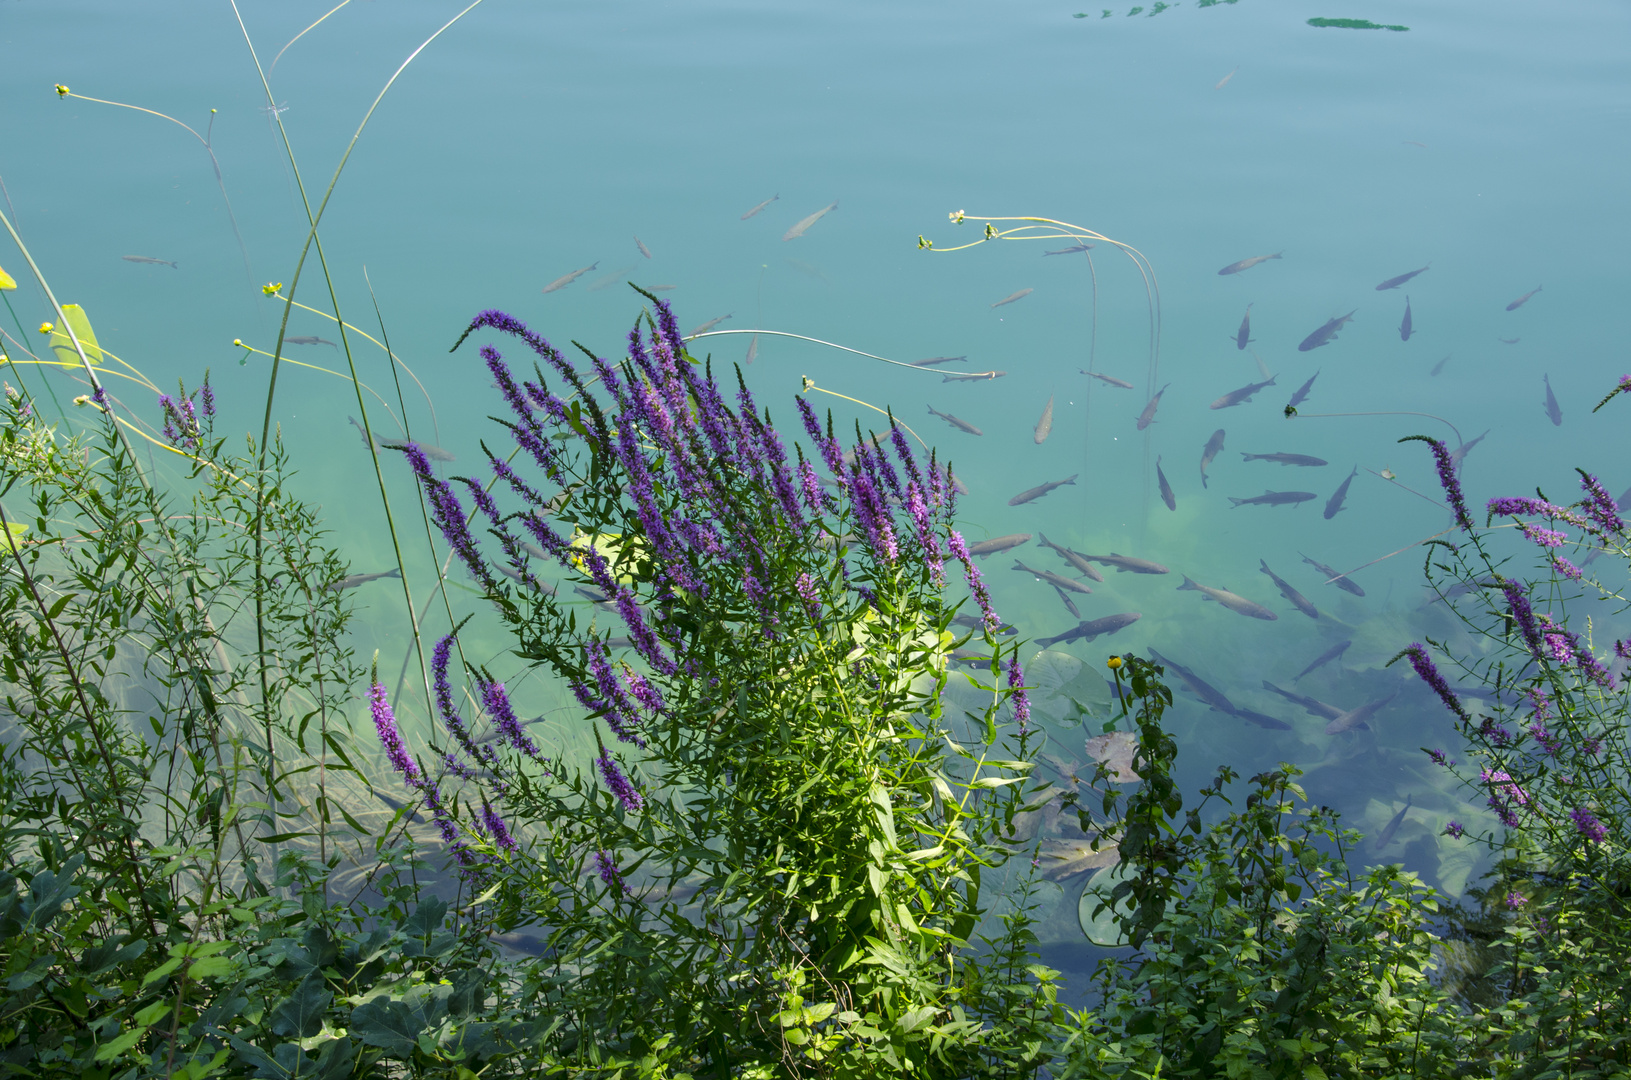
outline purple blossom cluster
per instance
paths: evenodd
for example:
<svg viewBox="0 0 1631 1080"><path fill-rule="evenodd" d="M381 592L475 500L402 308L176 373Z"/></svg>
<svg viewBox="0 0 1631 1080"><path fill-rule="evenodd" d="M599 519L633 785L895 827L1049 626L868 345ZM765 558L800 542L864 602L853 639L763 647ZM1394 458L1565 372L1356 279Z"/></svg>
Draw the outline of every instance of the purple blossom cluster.
<svg viewBox="0 0 1631 1080"><path fill-rule="evenodd" d="M1407 647L1400 655L1407 655L1413 668L1419 677L1431 687L1448 709L1464 722L1470 722L1471 718L1454 693L1448 683L1439 672L1422 644L1417 642Z"/></svg>
<svg viewBox="0 0 1631 1080"><path fill-rule="evenodd" d="M1447 768L1452 768L1457 764L1454 760L1448 758L1445 752L1441 749L1434 749L1426 751L1431 759L1439 766Z"/></svg>
<svg viewBox="0 0 1631 1080"><path fill-rule="evenodd" d="M419 792L443 839L459 866L467 872L474 870L479 863L461 835L459 829L434 780L427 778L406 748L384 687L376 680L371 686L369 694L370 709L377 734L391 764L403 777L405 784Z"/></svg>
<svg viewBox="0 0 1631 1080"><path fill-rule="evenodd" d="M607 788L626 812L636 813L643 809L645 802L644 797L629 779L607 749L603 746L595 764Z"/></svg>
<svg viewBox="0 0 1631 1080"><path fill-rule="evenodd" d="M1491 788L1487 803L1506 827L1515 828L1521 823L1514 807L1527 808L1531 802L1528 793L1515 782L1507 771L1484 768L1481 772L1481 781Z"/></svg>
<svg viewBox="0 0 1631 1080"><path fill-rule="evenodd" d="M1584 807L1577 807L1570 811L1569 816L1579 833L1590 843L1600 843L1608 837L1608 830L1590 810Z"/></svg>
<svg viewBox="0 0 1631 1080"><path fill-rule="evenodd" d="M1444 830L1444 834L1454 839L1458 839L1464 834L1465 830L1464 826L1457 822L1451 820L1446 826Z"/></svg>
<svg viewBox="0 0 1631 1080"><path fill-rule="evenodd" d="M1597 478L1581 470L1577 470L1582 478L1581 486L1586 496L1583 505L1586 515L1605 533L1619 533L1624 531L1625 523L1621 516L1616 502L1603 487Z"/></svg>
<svg viewBox="0 0 1631 1080"><path fill-rule="evenodd" d="M594 860L599 876L607 886L617 890L624 895L628 895L630 891L623 879L610 851L601 848L595 853Z"/></svg>
<svg viewBox="0 0 1631 1080"><path fill-rule="evenodd" d="M1011 694L1011 703L1019 730L1023 733L1027 730L1030 717L1030 706L1027 691L1024 685L1024 674L1017 653L1010 657L1008 672L1008 688Z"/></svg>
<svg viewBox="0 0 1631 1080"><path fill-rule="evenodd" d="M965 542L959 532L953 530L949 532L948 543L950 554L962 564L969 587L982 613L982 619L985 630L991 633L997 632L1002 627L1002 621L992 608L989 592L984 583L980 571L974 564Z"/></svg>
<svg viewBox="0 0 1631 1080"><path fill-rule="evenodd" d="M1456 470L1456 464L1452 453L1442 441L1425 436L1408 436L1399 441L1422 441L1428 444L1434 456L1441 485L1445 493L1446 499L1455 517L1457 526L1468 532L1473 531L1474 525L1469 515Z"/></svg>

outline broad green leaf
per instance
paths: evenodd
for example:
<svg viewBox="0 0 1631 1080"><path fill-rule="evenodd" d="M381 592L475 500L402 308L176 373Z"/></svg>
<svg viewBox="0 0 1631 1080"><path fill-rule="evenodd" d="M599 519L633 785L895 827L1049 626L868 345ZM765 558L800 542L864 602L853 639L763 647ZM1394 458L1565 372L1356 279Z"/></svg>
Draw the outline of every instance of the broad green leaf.
<svg viewBox="0 0 1631 1080"><path fill-rule="evenodd" d="M80 366L81 360L72 340L76 338L87 359L94 365L103 363L103 354L98 345L96 337L84 310L78 304L66 304L61 306L66 326L58 326L50 333L49 343L62 363L72 366ZM73 338L69 337L68 331L72 332Z"/></svg>
<svg viewBox="0 0 1631 1080"><path fill-rule="evenodd" d="M351 1032L368 1044L379 1047L399 1057L409 1057L416 1045L421 1028L410 1009L401 1002L382 997L368 1001L353 1011L350 1026Z"/></svg>
<svg viewBox="0 0 1631 1080"><path fill-rule="evenodd" d="M294 992L274 1009L269 1019L272 1032L286 1037L308 1038L321 1032L324 1014L333 1000L333 994L324 988L321 978L307 976L297 987Z"/></svg>
<svg viewBox="0 0 1631 1080"><path fill-rule="evenodd" d="M95 1055L95 1061L105 1061L123 1053L135 1045L146 1033L146 1028L139 1027L125 1032L114 1039L98 1048Z"/></svg>

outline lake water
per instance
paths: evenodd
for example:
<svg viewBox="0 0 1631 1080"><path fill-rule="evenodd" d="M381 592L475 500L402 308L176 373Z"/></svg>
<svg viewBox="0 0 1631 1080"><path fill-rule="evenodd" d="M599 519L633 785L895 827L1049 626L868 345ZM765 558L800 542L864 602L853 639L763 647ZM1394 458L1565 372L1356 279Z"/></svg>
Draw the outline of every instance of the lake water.
<svg viewBox="0 0 1631 1080"><path fill-rule="evenodd" d="M1521 3L1270 0L1084 9L1065 3L519 3L489 0L440 37L403 74L364 130L325 212L323 246L346 318L378 337L369 281L394 347L435 401L408 398L414 432L474 462L496 400L472 350L446 351L475 310L503 307L551 338L616 354L640 304L621 282L669 286L683 325L797 333L902 361L963 354L967 363L913 372L793 339L762 336L747 379L785 426L801 380L893 410L950 457L972 492L961 504L970 540L1025 531L1091 554L1121 552L1167 564L1169 576L1110 574L1079 602L1083 618L1136 610L1143 618L1115 637L1059 647L1098 666L1109 651L1155 649L1291 731L1265 730L1208 708L1181 687L1171 717L1191 791L1222 761L1249 773L1286 759L1309 768L1309 793L1373 834L1410 798L1414 804L1386 856L1459 893L1472 866L1467 850L1437 835L1450 817L1469 820L1468 793L1426 763L1421 746L1456 746L1448 713L1386 659L1424 634L1467 642L1441 607L1424 607L1421 549L1365 566L1450 526L1426 447L1395 442L1409 433L1477 443L1461 472L1472 504L1542 486L1566 502L1579 464L1617 491L1631 481L1622 411L1589 412L1627 366L1612 327L1623 302L1631 10L1598 0L1549 9ZM315 202L367 108L402 60L461 5L425 0L355 0L291 43L329 3L245 4L244 21L270 77L269 101L230 6L0 0L0 164L8 210L62 301L83 304L102 343L166 386L211 368L227 429L258 427L268 363L230 343L272 348L281 308L257 287L292 280L306 225L269 105L279 112ZM312 369L285 370L275 411L305 483L360 571L386 568L390 552L349 385ZM1109 245L1050 257L1070 241L999 242L950 253L982 228L947 220L951 211L1061 219L1135 247L1154 269L1161 303L1157 361L1144 278ZM1010 564L1069 569L1035 542L985 561L1000 613L1035 639L1075 625L1050 587ZM1296 689L1346 709L1400 690L1366 729L1342 736L1271 691L1342 639L1352 647ZM405 645L400 593L373 585L358 645L398 663ZM1266 605L1277 620L1247 619L1178 586L1182 574ZM49 314L9 244L0 262L23 286L9 297L24 328ZM232 213L199 138L159 116L57 95L56 82L81 95L145 107L208 133ZM361 343L362 377L394 403L383 353ZM1260 559L1320 608L1312 621L1279 597ZM1363 599L1329 586L1303 556L1355 574ZM1269 372L1276 380L1247 403L1213 410L1209 404ZM1334 341L1304 353L1297 345L1329 319L1353 313ZM1231 505L1267 490L1314 493L1299 506ZM331 321L297 313L289 333L339 340ZM721 361L743 360L747 336L697 342ZM294 358L343 369L336 349L290 346ZM322 309L328 296L310 265L296 298ZM1313 468L1242 459L1282 451L1329 461ZM1408 30L1311 27L1310 18L1357 19ZM1203 487L1199 456L1217 428L1227 433ZM1019 491L1072 476L1075 482L1016 508ZM1326 520L1324 503L1356 468L1343 512ZM944 383L942 372L1004 370L996 381ZM1282 413L1292 392L1319 372L1297 420ZM844 424L876 415L818 393ZM1077 931L1062 914L1043 933L1062 948ZM1139 431L1134 419L1163 386L1156 422ZM978 438L933 418L925 405L978 426ZM1053 433L1039 445L1032 431L1051 397ZM836 202L802 237L783 239L796 222ZM1155 490L1158 460L1177 502L1169 511ZM542 286L584 266L589 273L547 296ZM1274 253L1282 256L1225 276L1220 267ZM1064 731L1057 746L1079 757L1082 731ZM393 477L397 506L414 496L403 472ZM1428 266L1395 291L1377 283ZM1545 375L1563 422L1547 418ZM1133 389L1087 379L1089 365ZM1249 309L1251 344L1234 341ZM376 430L394 426L371 399Z"/></svg>

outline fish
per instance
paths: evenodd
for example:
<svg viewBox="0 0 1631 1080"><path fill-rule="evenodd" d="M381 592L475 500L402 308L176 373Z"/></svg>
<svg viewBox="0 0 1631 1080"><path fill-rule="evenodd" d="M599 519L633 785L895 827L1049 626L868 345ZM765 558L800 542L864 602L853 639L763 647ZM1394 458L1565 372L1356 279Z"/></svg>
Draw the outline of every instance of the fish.
<svg viewBox="0 0 1631 1080"><path fill-rule="evenodd" d="M586 286L586 291L602 291L618 284L637 267L631 265L619 269L600 278Z"/></svg>
<svg viewBox="0 0 1631 1080"><path fill-rule="evenodd" d="M1351 580L1348 576L1336 571L1332 567L1318 562L1299 552L1304 562L1312 566L1326 576L1327 582L1333 584L1358 597L1362 597L1366 595L1363 589Z"/></svg>
<svg viewBox="0 0 1631 1080"><path fill-rule="evenodd" d="M984 626L983 618L972 615L965 614L956 616L950 621L954 624L976 630L982 630ZM1009 624L1003 624L995 633L1012 636L1019 632L1017 627Z"/></svg>
<svg viewBox="0 0 1631 1080"><path fill-rule="evenodd" d="M1200 463L1200 470L1204 488L1208 487L1208 479L1206 469L1224 447L1225 429L1217 429L1205 445Z"/></svg>
<svg viewBox="0 0 1631 1080"><path fill-rule="evenodd" d="M1244 259L1229 265L1218 271L1218 276L1226 276L1242 272L1268 260L1280 259L1283 253L1275 253L1270 255L1263 255Z"/></svg>
<svg viewBox="0 0 1631 1080"><path fill-rule="evenodd" d="M649 260L653 257L645 244L635 234L634 239L638 249L643 256Z"/></svg>
<svg viewBox="0 0 1631 1080"><path fill-rule="evenodd" d="M336 343L316 336L290 336L284 338L284 343L305 346L326 345L332 348L337 348Z"/></svg>
<svg viewBox="0 0 1631 1080"><path fill-rule="evenodd" d="M695 337L706 333L722 322L732 318L733 312L726 315L712 319L704 323L693 329L687 337Z"/></svg>
<svg viewBox="0 0 1631 1080"><path fill-rule="evenodd" d="M1070 614L1075 618L1081 620L1081 614L1077 606L1065 590L1055 586L1055 591L1062 603Z"/></svg>
<svg viewBox="0 0 1631 1080"><path fill-rule="evenodd" d="M806 230L827 214L835 210L838 206L838 202L836 201L826 207L804 218L787 231L782 238L784 242L803 236Z"/></svg>
<svg viewBox="0 0 1631 1080"><path fill-rule="evenodd" d="M926 367L938 366L942 364L967 361L967 355L962 356L947 356L933 357L911 362L911 366Z"/></svg>
<svg viewBox="0 0 1631 1080"><path fill-rule="evenodd" d="M1461 463L1470 451L1490 433L1488 429L1484 432L1470 441L1458 446L1450 455L1452 467L1459 469Z"/></svg>
<svg viewBox="0 0 1631 1080"><path fill-rule="evenodd" d="M1176 511L1176 502L1175 495L1160 465L1161 458L1158 454L1156 465L1159 492L1163 501L1170 511Z"/></svg>
<svg viewBox="0 0 1631 1080"><path fill-rule="evenodd" d="M1352 643L1352 639L1345 639L1328 649L1308 665L1294 678L1294 682L1311 673L1324 665L1340 658Z"/></svg>
<svg viewBox="0 0 1631 1080"><path fill-rule="evenodd" d="M1246 498L1229 497L1233 508L1243 505L1264 505L1268 506L1295 505L1318 498L1315 493L1298 491L1277 492L1266 489L1263 495Z"/></svg>
<svg viewBox="0 0 1631 1080"><path fill-rule="evenodd" d="M1299 351L1306 352L1318 347L1325 345L1336 338L1338 330L1346 323L1352 319L1357 309L1340 318L1333 317L1303 340L1298 347Z"/></svg>
<svg viewBox="0 0 1631 1080"><path fill-rule="evenodd" d="M1055 587L1084 594L1091 594L1093 590L1080 582L1049 571L1031 568L1016 559L1013 570L1029 573Z"/></svg>
<svg viewBox="0 0 1631 1080"><path fill-rule="evenodd" d="M1277 615L1260 605L1225 589L1204 586L1183 575L1184 583L1178 587L1178 591L1197 591L1202 593L1204 598L1218 603L1237 614L1267 621L1277 621Z"/></svg>
<svg viewBox="0 0 1631 1080"><path fill-rule="evenodd" d="M1151 399L1137 419L1136 430L1144 430L1153 422L1155 414L1162 397L1171 384L1169 382Z"/></svg>
<svg viewBox="0 0 1631 1080"><path fill-rule="evenodd" d="M1051 542L1042 534L1038 534L1039 545L1054 551L1067 561L1073 568L1083 575L1094 581L1100 582L1104 580L1103 576L1085 557L1074 551Z"/></svg>
<svg viewBox="0 0 1631 1080"><path fill-rule="evenodd" d="M399 568L394 568L389 571L369 574L353 574L329 583L324 587L330 590L337 591L354 588L372 581L389 578L400 578L401 573Z"/></svg>
<svg viewBox="0 0 1631 1080"><path fill-rule="evenodd" d="M982 436L983 432L974 425L952 415L937 411L932 406L928 406L929 412L933 415L945 420L955 428L975 436Z"/></svg>
<svg viewBox="0 0 1631 1080"><path fill-rule="evenodd" d="M1295 693L1284 689L1267 680L1262 680L1262 687L1301 706L1310 714L1326 720L1331 720L1342 715L1345 710L1311 697Z"/></svg>
<svg viewBox="0 0 1631 1080"><path fill-rule="evenodd" d="M1260 460L1273 462L1285 465L1292 465L1306 467L1316 467L1328 465L1328 461L1307 455L1280 452L1269 454L1252 454L1243 452L1243 458L1247 461Z"/></svg>
<svg viewBox="0 0 1631 1080"><path fill-rule="evenodd" d="M1198 677L1193 671L1163 656L1154 647L1148 650L1152 659L1177 675L1192 693L1210 706L1213 710L1233 715L1236 711L1236 706L1219 690Z"/></svg>
<svg viewBox="0 0 1631 1080"><path fill-rule="evenodd" d="M1243 351L1254 339L1250 339L1250 313L1252 305L1248 304L1245 314L1235 337L1238 351Z"/></svg>
<svg viewBox="0 0 1631 1080"><path fill-rule="evenodd" d="M1274 573L1267 565L1265 560L1260 559L1260 571L1270 577L1284 598L1291 602L1298 610L1312 619L1319 619L1319 613L1316 607L1305 597L1287 582Z"/></svg>
<svg viewBox="0 0 1631 1080"><path fill-rule="evenodd" d="M1036 644L1046 648L1055 644L1080 640L1085 642L1093 640L1101 636L1111 635L1139 620L1142 613L1129 612L1110 615L1086 622L1080 622L1077 627L1052 637L1037 639Z"/></svg>
<svg viewBox="0 0 1631 1080"><path fill-rule="evenodd" d="M1548 416L1554 426L1561 426L1563 418L1560 407L1549 383L1549 375L1543 375L1546 393L1545 402L1545 409Z"/></svg>
<svg viewBox="0 0 1631 1080"><path fill-rule="evenodd" d="M1296 390L1287 405L1293 408L1306 399L1310 392L1312 387L1320 372L1316 371L1309 379Z"/></svg>
<svg viewBox="0 0 1631 1080"><path fill-rule="evenodd" d="M1374 700L1347 712L1331 720L1325 728L1326 735L1334 735L1363 726L1368 726L1368 721L1383 707L1392 701L1397 694L1390 694L1386 697Z"/></svg>
<svg viewBox="0 0 1631 1080"><path fill-rule="evenodd" d="M1209 407L1214 410L1234 406L1250 400L1256 393L1270 385L1275 385L1276 376L1270 376L1267 380L1256 383L1252 383L1230 392L1213 402Z"/></svg>
<svg viewBox="0 0 1631 1080"><path fill-rule="evenodd" d="M758 338L759 336L756 332L751 338L744 362L746 364L751 364L756 360L758 348Z"/></svg>
<svg viewBox="0 0 1631 1080"><path fill-rule="evenodd" d="M982 541L967 546L971 556L982 557L995 553L1001 553L1028 542L1031 538L1031 534L1011 534Z"/></svg>
<svg viewBox="0 0 1631 1080"><path fill-rule="evenodd" d="M1409 297L1407 295L1407 306L1399 330L1400 336L1402 341L1408 341L1413 331L1413 324L1412 311Z"/></svg>
<svg viewBox="0 0 1631 1080"><path fill-rule="evenodd" d="M562 289L583 275L598 268L598 259L595 263L572 272L556 279L542 288L541 292L546 294Z"/></svg>
<svg viewBox="0 0 1631 1080"><path fill-rule="evenodd" d="M179 268L176 262L151 257L135 255L125 255L121 257L124 261L140 264L159 265L166 265L179 270Z"/></svg>
<svg viewBox="0 0 1631 1080"><path fill-rule="evenodd" d="M990 305L993 309L1002 306L1012 303L1023 298L1033 292L1034 288L1025 288L1014 293Z"/></svg>
<svg viewBox="0 0 1631 1080"><path fill-rule="evenodd" d="M1424 149L1428 149L1427 144L1413 140L1403 140L1401 144L1408 145Z"/></svg>
<svg viewBox="0 0 1631 1080"><path fill-rule="evenodd" d="M1054 396L1051 394L1034 430L1034 443L1039 445L1045 441L1051 431L1053 419Z"/></svg>
<svg viewBox="0 0 1631 1080"><path fill-rule="evenodd" d="M959 373L943 375L943 383L978 381L987 381L1006 376L1007 372L998 370L976 373Z"/></svg>
<svg viewBox="0 0 1631 1080"><path fill-rule="evenodd" d="M1511 339L1501 338L1498 337L1498 342L1510 345L1514 345L1520 342L1521 338L1516 337Z"/></svg>
<svg viewBox="0 0 1631 1080"><path fill-rule="evenodd" d="M1357 464L1351 473L1327 501L1324 510L1323 515L1326 520L1332 520L1343 508L1343 503L1352 481L1357 476Z"/></svg>
<svg viewBox="0 0 1631 1080"><path fill-rule="evenodd" d="M672 284L657 284L655 285L645 286L646 291L655 292L672 291L678 287Z"/></svg>
<svg viewBox="0 0 1631 1080"><path fill-rule="evenodd" d="M1015 496L1008 501L1008 505L1015 506L1030 502L1047 494L1059 486L1074 485L1078 474L1074 474L1065 480L1054 482L1047 482L1027 490Z"/></svg>
<svg viewBox="0 0 1631 1080"><path fill-rule="evenodd" d="M1448 354L1433 366L1429 375L1435 377L1440 374L1453 354Z"/></svg>
<svg viewBox="0 0 1631 1080"><path fill-rule="evenodd" d="M420 442L416 444L429 461L450 462L457 460L455 455L439 447ZM406 446L407 442L386 442L376 439L374 444L376 449L401 450ZM348 417L349 422L359 430L364 436L365 445L367 445L367 438L361 425L352 417Z"/></svg>
<svg viewBox="0 0 1631 1080"><path fill-rule="evenodd" d="M1505 308L1506 312L1515 310L1524 304L1532 297L1542 289L1541 285L1508 304Z"/></svg>
<svg viewBox="0 0 1631 1080"><path fill-rule="evenodd" d="M1239 70L1238 66L1227 74L1214 86L1214 90L1220 90L1231 80L1233 76Z"/></svg>
<svg viewBox="0 0 1631 1080"><path fill-rule="evenodd" d="M747 220L758 214L775 201L779 200L779 194L771 197L758 204L745 213L741 215L740 220Z"/></svg>
<svg viewBox="0 0 1631 1080"><path fill-rule="evenodd" d="M1430 264L1419 269L1387 279L1375 287L1375 291L1384 291L1396 288L1409 281L1416 276L1430 268Z"/></svg>
<svg viewBox="0 0 1631 1080"><path fill-rule="evenodd" d="M495 568L506 577L518 584L526 585L527 581L521 572L510 566L502 564L495 564ZM534 579L534 583L538 586L539 590L549 595L554 595L558 592L556 586Z"/></svg>
<svg viewBox="0 0 1631 1080"><path fill-rule="evenodd" d="M1099 373L1087 371L1084 369L1079 369L1080 373L1100 380L1110 385L1118 388L1133 389L1134 385L1130 382L1125 381L1114 377Z"/></svg>
<svg viewBox="0 0 1631 1080"><path fill-rule="evenodd" d="M1096 556L1083 554L1082 557L1114 568L1119 572L1129 572L1141 574L1166 574L1170 572L1166 566L1147 560L1124 556L1113 552L1106 556Z"/></svg>
<svg viewBox="0 0 1631 1080"><path fill-rule="evenodd" d="M1077 253L1084 253L1093 249L1097 245L1088 243L1079 243L1066 248L1053 251L1045 251L1043 256L1059 255Z"/></svg>
<svg viewBox="0 0 1631 1080"><path fill-rule="evenodd" d="M1392 841L1412 804L1412 797L1407 796L1406 804L1394 815L1376 838L1373 845L1373 851L1379 852L1387 847Z"/></svg>
<svg viewBox="0 0 1631 1080"><path fill-rule="evenodd" d="M1236 708L1231 715L1246 720L1264 728L1278 730L1292 730L1292 725L1284 721L1253 710Z"/></svg>

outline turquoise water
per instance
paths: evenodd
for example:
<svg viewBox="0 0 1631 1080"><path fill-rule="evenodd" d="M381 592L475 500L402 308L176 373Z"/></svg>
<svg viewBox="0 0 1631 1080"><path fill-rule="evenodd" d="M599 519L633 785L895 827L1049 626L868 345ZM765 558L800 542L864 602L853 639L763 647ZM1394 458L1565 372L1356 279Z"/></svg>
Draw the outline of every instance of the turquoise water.
<svg viewBox="0 0 1631 1080"><path fill-rule="evenodd" d="M966 354L966 371L1005 370L1000 380L947 385L940 370L908 371L787 338L761 337L748 381L784 422L801 380L893 410L950 456L972 492L962 503L969 538L1036 532L1081 551L1140 555L1173 568L1169 576L1114 575L1078 601L1084 618L1135 610L1143 619L1113 638L1060 647L1097 665L1108 651L1158 649L1249 707L1294 725L1271 732L1210 710L1181 688L1173 718L1195 786L1221 761L1249 772L1284 759L1308 766L1310 794L1374 833L1410 796L1414 805L1387 856L1458 892L1472 864L1437 833L1467 802L1418 748L1455 743L1443 707L1382 663L1410 640L1458 633L1441 609L1425 608L1418 549L1358 571L1362 600L1326 585L1300 554L1348 571L1449 527L1426 448L1395 441L1413 432L1478 443L1462 470L1471 502L1542 486L1562 498L1581 464L1617 492L1631 481L1622 413L1588 411L1626 367L1619 338L1627 212L1623 192L1631 16L1622 5L1249 0L1130 14L1056 4L525 4L487 0L410 65L370 121L334 191L321 234L346 318L378 337L365 270L396 351L425 384L436 410L409 396L413 431L473 463L495 401L472 350L446 351L475 310L500 306L553 339L616 353L639 304L620 282L669 285L682 325L798 333L899 360ZM291 280L305 229L297 192L250 55L229 6L0 2L0 168L16 223L62 301L83 304L103 344L167 386L211 367L228 429L258 427L268 365L230 342L272 348L279 311L257 286ZM269 79L314 201L386 78L459 4L355 0L286 49ZM390 564L350 386L312 370L285 370L274 410L306 483L361 572ZM1067 242L990 244L950 253L980 228L947 220L956 211L1064 219L1136 247L1156 270L1161 316L1157 367L1143 278L1112 250L1044 257ZM1048 587L1009 565L1069 569L1034 542L984 562L1001 614L1038 638L1075 624ZM1346 709L1401 689L1366 730L1343 736L1266 691L1345 638L1350 651L1297 688ZM328 4L246 4L244 18L264 66ZM399 663L406 643L400 594L374 585L358 645ZM210 133L243 248L200 142L156 116L56 95L55 82L78 94L144 106ZM1268 606L1276 621L1244 618L1176 588L1181 573ZM0 246L24 328L48 316L12 247ZM1296 612L1258 570L1260 558L1321 608L1318 622ZM382 354L361 342L362 376L395 404ZM1267 489L1314 492L1301 507L1230 506ZM1277 380L1246 405L1207 408L1263 371ZM1328 319L1355 311L1334 342L1307 353L1296 345ZM1241 460L1243 452L1312 454L1330 465L1307 468ZM1362 18L1408 31L1311 28L1311 17ZM289 333L339 340L330 321L298 313ZM747 336L698 342L719 360L743 360ZM1200 449L1219 426L1227 442L1200 486ZM1010 496L1073 475L1075 483L1015 509ZM1323 503L1356 466L1344 512L1326 521ZM328 298L310 265L295 298L322 308ZM1320 372L1298 420L1282 416L1291 391ZM343 369L340 353L292 345L293 358ZM1167 382L1155 423L1139 432L1133 419ZM978 426L978 438L933 419L926 404ZM1170 512L1154 490L1158 457L1178 503ZM1284 257L1223 277L1219 267L1279 251ZM1088 364L1135 386L1118 390L1078 374ZM1032 431L1051 396L1054 430L1039 446ZM876 415L820 394L843 422ZM1243 352L1232 340L1249 304L1254 342ZM835 201L838 208L789 241L792 225ZM1542 375L1556 391L1563 424L1548 421ZM1374 285L1425 265L1431 268L1396 291ZM596 269L547 296L543 285L588 265ZM414 497L404 473L393 478L397 506ZM1399 339L1407 294L1416 332ZM415 550L422 596L432 564ZM1078 758L1080 731L1057 734Z"/></svg>

